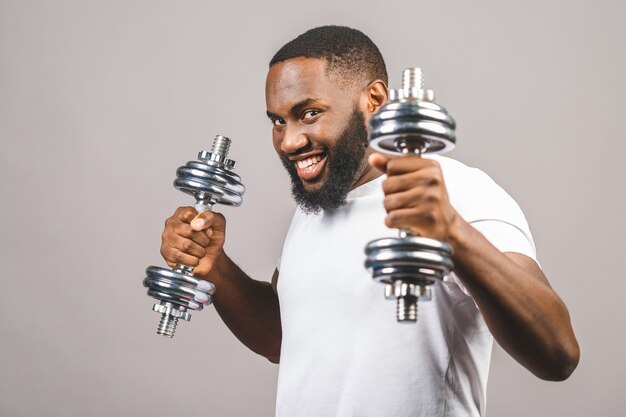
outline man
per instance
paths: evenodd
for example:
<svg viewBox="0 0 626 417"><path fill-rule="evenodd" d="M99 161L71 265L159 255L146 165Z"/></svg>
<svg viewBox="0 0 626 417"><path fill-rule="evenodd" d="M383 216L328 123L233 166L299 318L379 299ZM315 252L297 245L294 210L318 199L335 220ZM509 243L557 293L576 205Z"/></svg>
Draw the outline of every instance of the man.
<svg viewBox="0 0 626 417"><path fill-rule="evenodd" d="M224 322L247 347L280 365L276 413L281 416L473 416L484 414L486 385L493 337L518 361L541 379L565 380L577 365L579 352L566 307L552 289L535 260L534 245L524 217L517 204L482 172L445 157L406 157L389 159L367 147L366 121L387 101L387 74L382 56L370 39L359 31L343 27L327 26L310 30L281 48L271 61L266 84L267 113L273 125L273 144L292 181L292 190L298 207L287 236L279 268L275 271L271 284L250 279L224 252L225 217L212 211L198 215L192 207L181 207L167 220L160 252L172 267L176 262L195 266L194 272L217 285L214 303ZM433 301L420 304L420 318L415 325L396 324L392 306L382 296L382 287L373 282L363 265L365 244L370 240L395 234L391 228L410 229L420 235L446 241L453 247L454 274L433 290Z"/></svg>

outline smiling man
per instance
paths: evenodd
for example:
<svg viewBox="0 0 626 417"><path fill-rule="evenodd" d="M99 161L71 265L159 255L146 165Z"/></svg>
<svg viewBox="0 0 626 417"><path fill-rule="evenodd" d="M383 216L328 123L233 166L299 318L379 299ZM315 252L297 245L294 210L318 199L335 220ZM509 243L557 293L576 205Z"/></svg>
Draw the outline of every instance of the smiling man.
<svg viewBox="0 0 626 417"><path fill-rule="evenodd" d="M538 266L532 238L523 214L511 197L482 172L445 157L418 158L409 156L390 160L368 148L366 123L387 100L387 75L383 58L371 40L359 31L345 27L327 26L310 30L282 47L271 61L266 83L267 114L273 125L273 145L291 178L293 194L298 206L284 245L281 261L270 284L247 277L224 252L225 218L214 212L197 213L192 207L181 207L167 220L160 252L172 267L176 262L195 266L194 272L217 285L214 304L225 323L247 347L280 365L277 399L277 416L484 416L486 386L493 337L518 361L541 379L565 380L578 364L579 350L566 309ZM391 228L405 228L424 236L447 241L453 248L454 272L433 291L433 300L420 306L420 321L411 325L396 324L392 308L363 266L363 248L370 240L396 234Z"/></svg>
<svg viewBox="0 0 626 417"><path fill-rule="evenodd" d="M386 98L386 84L387 74L383 59L374 44L355 47L365 41L357 33L334 28L343 39L329 44L327 39L333 30L311 32L306 38L286 44L272 59L266 85L267 114L274 125L273 143L292 181L292 189L295 200L305 212L315 213L321 210L337 209L343 205L348 191L369 181L382 174L367 163L366 155L371 153L368 143L364 112L371 116L373 108L371 103L366 103L359 93L373 80L378 80L371 87L376 95L376 109ZM315 44L305 46L305 41ZM319 38L314 40L315 32Z"/></svg>

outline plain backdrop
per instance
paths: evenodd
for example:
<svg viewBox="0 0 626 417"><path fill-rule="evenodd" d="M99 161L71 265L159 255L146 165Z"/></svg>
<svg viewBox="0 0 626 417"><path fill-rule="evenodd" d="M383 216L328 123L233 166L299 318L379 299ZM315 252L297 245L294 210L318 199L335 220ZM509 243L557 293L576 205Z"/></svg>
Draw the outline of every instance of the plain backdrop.
<svg viewBox="0 0 626 417"><path fill-rule="evenodd" d="M541 265L569 308L582 353L580 364L569 380L559 383L539 381L496 346L488 388L487 416L621 416L626 408L623 377L626 372L622 265L626 230L624 98L626 66L626 8L623 1L371 1L367 0L230 2L202 1L57 1L0 0L0 416L272 416L278 367L247 350L225 327L212 307L193 314L192 322L181 324L173 340L155 335L158 318L141 284L146 265L165 265L158 254L163 222L177 206L191 204L190 198L171 187L175 169L207 147L216 133L233 138L232 153L247 189L243 207L219 209L228 217L227 253L254 278L269 280L293 211L287 178L271 145L271 126L265 115L264 84L268 61L281 45L313 26L342 23L363 30L377 43L387 60L391 86L398 88L403 67L422 66L429 86L458 122L458 146L451 156L487 172L520 203L532 228Z"/></svg>

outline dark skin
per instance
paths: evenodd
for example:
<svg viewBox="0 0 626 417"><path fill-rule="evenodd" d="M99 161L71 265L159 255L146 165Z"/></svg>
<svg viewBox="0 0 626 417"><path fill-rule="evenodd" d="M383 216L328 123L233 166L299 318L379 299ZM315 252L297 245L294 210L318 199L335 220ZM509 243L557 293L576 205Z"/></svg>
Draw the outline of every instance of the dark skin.
<svg viewBox="0 0 626 417"><path fill-rule="evenodd" d="M357 174L353 188L370 181L385 172L388 177L383 184L387 214L385 222L388 227L408 229L423 236L446 241L453 246L455 271L474 299L495 339L514 358L538 377L547 380L567 379L579 361L579 349L566 308L535 261L519 253L502 253L460 216L450 204L440 166L436 161L410 156L390 159L369 150ZM280 357L281 329L276 283L278 279L278 270L273 275L271 284L253 280L237 267L224 252L225 220L221 214L210 212L199 214L191 207L183 207L167 220L163 235L161 253L171 267L180 262L193 266L196 274L211 280L218 288L213 301L219 314L236 336L249 348L277 363ZM273 144L278 153L286 156L307 157L297 153L303 149L331 149L357 104L367 121L387 100L387 87L382 80L374 80L364 88L340 86L326 70L326 61L309 58L296 58L271 66L266 83L267 112L273 123ZM302 182L309 189L320 187L327 177L325 167L318 177Z"/></svg>

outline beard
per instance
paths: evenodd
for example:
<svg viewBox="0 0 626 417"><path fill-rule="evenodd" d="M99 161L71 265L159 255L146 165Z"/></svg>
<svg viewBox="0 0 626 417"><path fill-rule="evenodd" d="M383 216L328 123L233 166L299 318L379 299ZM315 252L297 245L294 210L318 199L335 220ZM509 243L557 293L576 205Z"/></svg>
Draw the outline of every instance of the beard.
<svg viewBox="0 0 626 417"><path fill-rule="evenodd" d="M299 176L293 163L283 156L280 158L291 179L292 193L294 199L304 213L311 214L316 214L323 210L334 210L346 204L346 197L352 186L356 180L356 176L362 166L368 143L366 126L362 112L356 106L348 124L341 133L334 147L328 149L328 173L325 181L318 190L307 190Z"/></svg>

